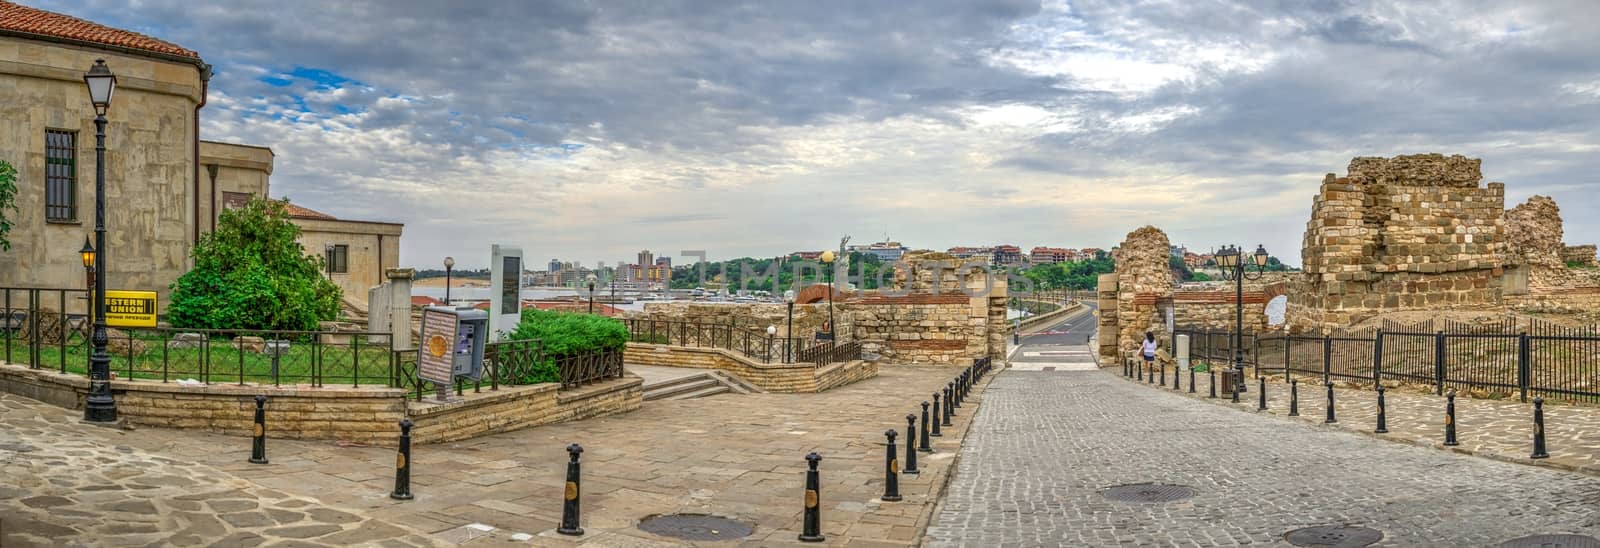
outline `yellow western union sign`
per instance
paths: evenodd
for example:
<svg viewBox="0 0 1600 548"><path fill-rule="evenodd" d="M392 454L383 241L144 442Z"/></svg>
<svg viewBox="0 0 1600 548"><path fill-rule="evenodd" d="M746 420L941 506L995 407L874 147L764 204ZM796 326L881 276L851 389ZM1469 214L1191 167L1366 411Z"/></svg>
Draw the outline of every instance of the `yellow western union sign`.
<svg viewBox="0 0 1600 548"><path fill-rule="evenodd" d="M135 291L105 290L105 317L107 325L117 327L157 327L157 293L152 291Z"/></svg>

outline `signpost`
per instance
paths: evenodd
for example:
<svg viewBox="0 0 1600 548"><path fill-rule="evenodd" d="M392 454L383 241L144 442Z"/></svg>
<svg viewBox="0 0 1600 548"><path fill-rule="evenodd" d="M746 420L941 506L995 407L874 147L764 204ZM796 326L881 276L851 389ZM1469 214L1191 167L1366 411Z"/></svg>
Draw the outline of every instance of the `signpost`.
<svg viewBox="0 0 1600 548"><path fill-rule="evenodd" d="M153 328L157 326L157 293L153 291L106 290L104 304L106 325L113 327L142 327Z"/></svg>

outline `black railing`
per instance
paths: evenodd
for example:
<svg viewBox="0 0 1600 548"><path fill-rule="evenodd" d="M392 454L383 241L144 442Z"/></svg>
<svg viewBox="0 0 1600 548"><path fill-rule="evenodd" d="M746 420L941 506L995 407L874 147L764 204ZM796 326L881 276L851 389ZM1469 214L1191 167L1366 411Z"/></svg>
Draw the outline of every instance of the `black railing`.
<svg viewBox="0 0 1600 548"><path fill-rule="evenodd" d="M629 330L632 342L706 348L718 348L735 352L764 363L815 363L822 365L834 362L833 356L842 354L816 349L824 347L845 346L837 341L815 341L809 338L768 336L763 329L729 324L638 318L623 319ZM856 357L851 359L859 359L859 346L857 344ZM817 362L817 358L830 361Z"/></svg>
<svg viewBox="0 0 1600 548"><path fill-rule="evenodd" d="M1324 381L1341 379L1373 384L1392 383L1426 385L1441 394L1450 389L1468 390L1490 397L1515 397L1526 402L1530 394L1552 399L1600 403L1600 326L1566 327L1537 320L1510 319L1485 323L1430 321L1414 324L1384 323L1381 328L1343 332L1324 336L1272 335L1259 337L1247 350L1250 365L1256 366L1258 374L1297 374L1323 376ZM1208 350L1204 344L1191 344L1192 356L1203 356Z"/></svg>
<svg viewBox="0 0 1600 548"><path fill-rule="evenodd" d="M546 354L542 340L520 340L489 343L485 344L484 368L478 380L472 381L458 378L453 387L457 395L462 395L469 386L474 393L481 393L485 387L494 392L502 387L557 382L565 389L623 377L623 352L619 350L607 350L574 355L556 356ZM436 382L420 378L418 373L416 348L394 351L397 373L396 386L404 388L419 401L438 390L440 386Z"/></svg>
<svg viewBox="0 0 1600 548"><path fill-rule="evenodd" d="M794 361L802 363L812 363L819 366L842 362L861 360L861 346L859 342L852 341L841 344L835 344L830 341L825 341L807 348L803 348Z"/></svg>
<svg viewBox="0 0 1600 548"><path fill-rule="evenodd" d="M87 315L82 312L87 310L88 290L74 289L23 288L0 287L0 361L23 364L36 368L50 368L65 373L71 370L81 371L87 363L69 363L69 348L87 344Z"/></svg>

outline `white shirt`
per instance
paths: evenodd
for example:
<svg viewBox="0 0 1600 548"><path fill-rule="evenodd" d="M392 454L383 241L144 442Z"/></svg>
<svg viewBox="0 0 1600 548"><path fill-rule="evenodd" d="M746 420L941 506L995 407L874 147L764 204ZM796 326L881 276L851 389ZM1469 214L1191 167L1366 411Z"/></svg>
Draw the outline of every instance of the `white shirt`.
<svg viewBox="0 0 1600 548"><path fill-rule="evenodd" d="M1145 340L1141 346L1141 353L1146 356L1155 356L1157 345L1156 341L1150 340Z"/></svg>

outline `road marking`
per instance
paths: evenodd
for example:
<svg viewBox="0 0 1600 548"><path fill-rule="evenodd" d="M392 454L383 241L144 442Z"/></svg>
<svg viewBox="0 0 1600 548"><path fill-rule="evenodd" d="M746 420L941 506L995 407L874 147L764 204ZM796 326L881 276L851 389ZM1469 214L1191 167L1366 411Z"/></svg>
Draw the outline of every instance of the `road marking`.
<svg viewBox="0 0 1600 548"><path fill-rule="evenodd" d="M1011 362L1010 369L1021 371L1093 371L1098 369L1097 365L1091 362L1074 363L1062 362Z"/></svg>

